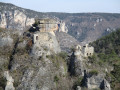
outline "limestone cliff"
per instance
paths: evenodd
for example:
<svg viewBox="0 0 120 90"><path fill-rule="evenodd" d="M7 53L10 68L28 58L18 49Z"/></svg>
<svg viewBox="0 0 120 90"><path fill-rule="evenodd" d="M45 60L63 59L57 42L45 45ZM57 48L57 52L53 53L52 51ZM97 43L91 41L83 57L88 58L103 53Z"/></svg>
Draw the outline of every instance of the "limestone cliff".
<svg viewBox="0 0 120 90"><path fill-rule="evenodd" d="M0 12L0 27L4 28L15 29L22 30L26 28L26 27L33 26L31 25L35 22L34 18L30 18L23 13L25 12L21 12L18 10L14 10L16 11L8 11Z"/></svg>

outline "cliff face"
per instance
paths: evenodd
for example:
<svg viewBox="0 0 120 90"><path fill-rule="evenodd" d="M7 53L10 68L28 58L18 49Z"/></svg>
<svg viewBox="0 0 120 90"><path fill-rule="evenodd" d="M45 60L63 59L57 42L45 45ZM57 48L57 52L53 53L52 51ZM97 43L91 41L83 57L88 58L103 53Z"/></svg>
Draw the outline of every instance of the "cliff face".
<svg viewBox="0 0 120 90"><path fill-rule="evenodd" d="M31 25L35 22L34 18L30 18L25 15L24 13L19 11L20 10L14 10L16 11L11 12L13 11L5 11L0 13L0 27L4 28L15 29L21 30L25 29L25 27L33 26Z"/></svg>

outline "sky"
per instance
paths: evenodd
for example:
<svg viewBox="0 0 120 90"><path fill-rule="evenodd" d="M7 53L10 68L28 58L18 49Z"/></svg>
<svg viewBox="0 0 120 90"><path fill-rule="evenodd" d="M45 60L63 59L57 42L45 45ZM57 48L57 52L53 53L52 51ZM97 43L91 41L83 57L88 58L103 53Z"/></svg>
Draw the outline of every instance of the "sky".
<svg viewBox="0 0 120 90"><path fill-rule="evenodd" d="M120 13L120 0L0 0L0 2L11 3L20 7L21 7L25 8L30 9L41 12L60 12L75 13L87 13L98 12L113 13Z"/></svg>

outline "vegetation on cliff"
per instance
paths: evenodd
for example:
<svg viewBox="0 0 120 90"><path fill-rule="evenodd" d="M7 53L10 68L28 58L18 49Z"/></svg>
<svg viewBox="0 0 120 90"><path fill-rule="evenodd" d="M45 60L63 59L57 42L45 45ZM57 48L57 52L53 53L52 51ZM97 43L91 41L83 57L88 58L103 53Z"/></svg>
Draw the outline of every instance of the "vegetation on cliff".
<svg viewBox="0 0 120 90"><path fill-rule="evenodd" d="M96 54L97 55L95 55L91 58L89 59L96 59L94 58L98 59L99 63L100 61L102 65L103 64L107 63L107 64L112 66L114 67L113 71L110 71L112 72L105 74L107 75L106 77L111 83L113 89L114 87L114 90L116 90L120 89L120 29L116 30L118 31L113 32L110 34L106 36L102 37L102 38L97 40L90 44L93 46L94 46Z"/></svg>

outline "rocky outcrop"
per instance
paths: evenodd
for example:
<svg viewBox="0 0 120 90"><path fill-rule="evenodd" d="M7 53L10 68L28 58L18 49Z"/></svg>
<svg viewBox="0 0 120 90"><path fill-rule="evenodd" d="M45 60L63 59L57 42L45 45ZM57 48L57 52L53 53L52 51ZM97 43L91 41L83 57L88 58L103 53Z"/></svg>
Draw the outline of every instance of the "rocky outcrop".
<svg viewBox="0 0 120 90"><path fill-rule="evenodd" d="M59 30L58 28L59 32L63 32L67 33L68 32L68 28L66 27L65 22L61 21L60 21L58 25L59 26Z"/></svg>
<svg viewBox="0 0 120 90"><path fill-rule="evenodd" d="M90 90L97 89L107 90L111 90L110 84L104 77L106 76L104 75L106 74L102 73L96 75L94 74L92 75L86 71L84 71L84 76L83 80L82 85L86 87Z"/></svg>
<svg viewBox="0 0 120 90"><path fill-rule="evenodd" d="M111 90L110 83L106 80L104 78L104 89L107 90Z"/></svg>
<svg viewBox="0 0 120 90"><path fill-rule="evenodd" d="M10 76L8 71L5 71L4 74L5 79L6 77L7 83L5 89L6 90L15 90L14 85L13 87L14 79L13 80L12 76Z"/></svg>
<svg viewBox="0 0 120 90"><path fill-rule="evenodd" d="M71 73L71 75L75 75L79 76L80 74L80 76L84 76L84 70L86 70L85 63L86 60L85 60L81 51L80 51L78 48L74 50L70 58L70 62L69 69Z"/></svg>
<svg viewBox="0 0 120 90"><path fill-rule="evenodd" d="M81 87L79 86L78 85L76 90L81 90Z"/></svg>
<svg viewBox="0 0 120 90"><path fill-rule="evenodd" d="M22 78L21 82L17 88L17 90L21 89L24 90L24 89L31 90L44 90L55 89L59 90L61 89L57 89L56 83L57 85L58 81L56 81L55 77L59 79L59 81L62 77L63 76L59 77L59 73L64 71L61 71L63 70L59 68L59 70L55 71L53 71L57 69L56 68L52 62L50 62L52 61L46 58L45 57L43 61L38 60L40 61L34 59L33 63L30 64L33 64L28 67L31 67L26 70L25 71L22 77L20 78ZM61 67L62 66L65 68L63 65L63 63L61 63ZM33 65L36 67L31 66ZM64 72L66 73L65 70ZM63 86L65 86L64 84Z"/></svg>
<svg viewBox="0 0 120 90"><path fill-rule="evenodd" d="M48 32L36 32L34 35L34 43L32 51L31 55L32 54L36 56L42 56L44 54L49 55L53 53L57 53L56 54L60 52L61 51L60 47L56 38L57 37ZM37 36L37 41L36 39Z"/></svg>
<svg viewBox="0 0 120 90"><path fill-rule="evenodd" d="M89 76L89 74L85 73L84 78L84 83L87 88L91 90L94 89L100 88L100 86L104 78L103 75L97 75Z"/></svg>
<svg viewBox="0 0 120 90"><path fill-rule="evenodd" d="M1 14L0 12L0 19L1 23L0 21L0 27L5 28L7 27L7 22L6 21L5 14Z"/></svg>
<svg viewBox="0 0 120 90"><path fill-rule="evenodd" d="M7 46L11 46L13 44L13 40L10 36L6 36L2 38L1 36L0 41L0 45L1 47L6 45Z"/></svg>
<svg viewBox="0 0 120 90"><path fill-rule="evenodd" d="M101 84L100 88L106 90L111 90L111 87L109 82L105 79L104 79Z"/></svg>

